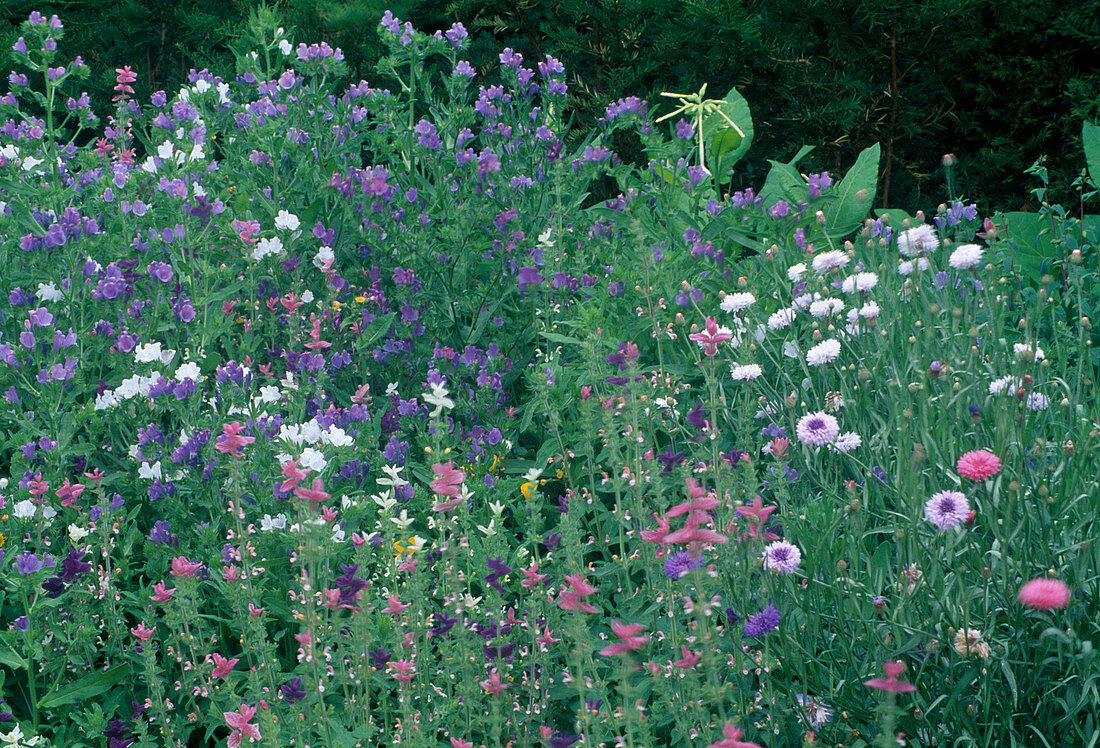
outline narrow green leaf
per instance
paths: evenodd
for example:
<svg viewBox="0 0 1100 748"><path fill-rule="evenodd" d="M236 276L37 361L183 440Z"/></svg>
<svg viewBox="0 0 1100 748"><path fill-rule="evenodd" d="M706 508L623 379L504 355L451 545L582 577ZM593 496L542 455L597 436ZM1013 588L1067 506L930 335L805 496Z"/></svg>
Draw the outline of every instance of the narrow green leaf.
<svg viewBox="0 0 1100 748"><path fill-rule="evenodd" d="M47 694L39 703L39 709L54 708L87 700L105 692L125 677L129 669L129 665L119 665L107 671L100 671L84 677L51 694Z"/></svg>

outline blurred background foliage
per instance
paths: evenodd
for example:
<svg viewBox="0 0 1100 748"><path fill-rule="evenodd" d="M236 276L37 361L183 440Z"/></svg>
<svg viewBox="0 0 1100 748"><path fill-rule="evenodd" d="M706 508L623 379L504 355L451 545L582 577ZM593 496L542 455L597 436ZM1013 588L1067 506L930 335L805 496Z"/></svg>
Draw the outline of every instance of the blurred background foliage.
<svg viewBox="0 0 1100 748"><path fill-rule="evenodd" d="M577 125L594 127L609 101L635 94L668 111L659 91L695 92L705 83L716 98L736 86L751 106L756 132L753 148L739 166L735 187L762 185L770 158L787 161L803 143L818 146L801 168L843 171L868 144L882 142L881 205L932 208L947 197L940 157L955 153L957 190L986 209L1031 209L1024 169L1046 154L1052 180L1048 200L1076 204L1072 184L1083 164L1080 136L1082 120L1100 121L1100 0L680 0L321 0L268 0L297 42L326 41L344 50L355 77L384 85L371 70L382 52L375 27L385 8L427 32L461 20L471 32L471 63L492 76L500 49L511 46L532 63L547 53L561 59L570 74L570 108ZM179 87L189 69L207 67L227 77L233 72L230 46L242 36L249 13L260 0L68 0L61 2L0 0L0 32L9 48L17 25L33 10L60 15L66 25L65 53L83 56L94 72L87 84L98 114L107 113L114 68L130 64L138 74L138 95ZM624 143L624 158L640 158Z"/></svg>

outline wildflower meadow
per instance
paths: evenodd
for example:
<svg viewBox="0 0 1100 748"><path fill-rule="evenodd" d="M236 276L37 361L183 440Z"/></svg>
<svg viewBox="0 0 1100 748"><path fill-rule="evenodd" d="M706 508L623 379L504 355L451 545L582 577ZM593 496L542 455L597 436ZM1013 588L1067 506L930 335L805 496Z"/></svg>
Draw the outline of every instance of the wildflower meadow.
<svg viewBox="0 0 1100 748"><path fill-rule="evenodd" d="M255 13L233 75L194 70L183 88L136 100L140 64L105 72L65 53L63 19L33 13L22 25L0 107L0 637L0 745L67 748L140 746L491 747L1095 746L1100 740L1097 338L1090 321L1100 303L1097 201L1100 129L1086 122L1078 205L1048 204L1044 161L1019 178L1037 209L993 216L954 193L899 209L875 208L881 149L872 146L838 173L799 171L808 146L752 189L732 190L737 163L753 144L753 115L738 92L667 92L655 108L637 97L615 101L592 131L571 127L564 66L503 49L493 70L471 66L463 24L429 35L387 13L377 31L388 50L376 82L349 80L341 49L287 32L269 10ZM113 109L93 112L80 81L113 75Z"/></svg>

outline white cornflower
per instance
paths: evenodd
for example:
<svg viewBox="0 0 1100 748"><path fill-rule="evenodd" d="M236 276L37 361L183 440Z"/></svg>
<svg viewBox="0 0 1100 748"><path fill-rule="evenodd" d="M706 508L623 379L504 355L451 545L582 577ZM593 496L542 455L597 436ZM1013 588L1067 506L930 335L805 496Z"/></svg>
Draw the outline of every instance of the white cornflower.
<svg viewBox="0 0 1100 748"><path fill-rule="evenodd" d="M989 394L997 395L1003 393L1007 390L1010 394L1019 388L1023 384L1019 380L1011 376L1006 376L1001 378L997 379L990 383L988 390Z"/></svg>
<svg viewBox="0 0 1100 748"><path fill-rule="evenodd" d="M862 442L860 435L854 432L847 432L838 436L829 446L829 448L842 453L847 453L861 446Z"/></svg>
<svg viewBox="0 0 1100 748"><path fill-rule="evenodd" d="M1032 392L1026 399L1026 407L1032 411L1039 411L1044 410L1050 405L1050 398L1044 394L1036 392Z"/></svg>
<svg viewBox="0 0 1100 748"><path fill-rule="evenodd" d="M819 274L823 274L831 270L841 268L845 266L849 263L850 259L847 254L840 250L830 250L814 257L812 261L812 268L815 273Z"/></svg>
<svg viewBox="0 0 1100 748"><path fill-rule="evenodd" d="M846 278L842 284L842 290L846 293L864 292L872 289L878 284L878 277L876 273L862 272Z"/></svg>
<svg viewBox="0 0 1100 748"><path fill-rule="evenodd" d="M792 283L799 283L802 279L807 269L806 263L799 263L790 267L787 272L787 276Z"/></svg>
<svg viewBox="0 0 1100 748"><path fill-rule="evenodd" d="M756 299L752 293L744 292L739 292L726 295L720 304L720 308L727 313L732 313L742 311L755 303Z"/></svg>
<svg viewBox="0 0 1100 748"><path fill-rule="evenodd" d="M842 300L834 298L817 299L809 305L810 315L816 318L820 318L838 314L844 310L845 305Z"/></svg>
<svg viewBox="0 0 1100 748"><path fill-rule="evenodd" d="M899 253L904 257L911 258L934 252L939 246L939 240L930 224L923 224L911 228L900 234L897 241Z"/></svg>
<svg viewBox="0 0 1100 748"><path fill-rule="evenodd" d="M806 360L809 365L817 366L832 362L836 359L840 352L841 348L839 341L832 339L828 339L812 347L807 353Z"/></svg>
<svg viewBox="0 0 1100 748"><path fill-rule="evenodd" d="M950 256L948 262L951 267L957 270L966 270L977 266L981 261L984 254L984 250L980 245L974 244L964 244L957 247Z"/></svg>
<svg viewBox="0 0 1100 748"><path fill-rule="evenodd" d="M762 375L762 368L757 364L749 364L743 365L733 364L730 369L733 380L738 381L750 381L757 378Z"/></svg>
<svg viewBox="0 0 1100 748"><path fill-rule="evenodd" d="M793 308L783 308L770 315L767 324L768 329L773 331L786 328L790 326L796 314Z"/></svg>
<svg viewBox="0 0 1100 748"><path fill-rule="evenodd" d="M1045 357L1043 350L1037 346L1025 343L1018 343L1013 346L1015 356L1022 361L1042 361Z"/></svg>

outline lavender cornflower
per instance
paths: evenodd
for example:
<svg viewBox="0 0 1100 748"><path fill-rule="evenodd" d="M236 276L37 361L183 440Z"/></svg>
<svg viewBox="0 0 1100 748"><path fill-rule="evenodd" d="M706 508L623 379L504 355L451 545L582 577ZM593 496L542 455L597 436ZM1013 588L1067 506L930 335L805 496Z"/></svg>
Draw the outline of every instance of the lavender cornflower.
<svg viewBox="0 0 1100 748"><path fill-rule="evenodd" d="M754 638L761 637L778 628L780 621L780 613L773 605L769 604L760 612L750 616L744 625L744 633L746 637Z"/></svg>

